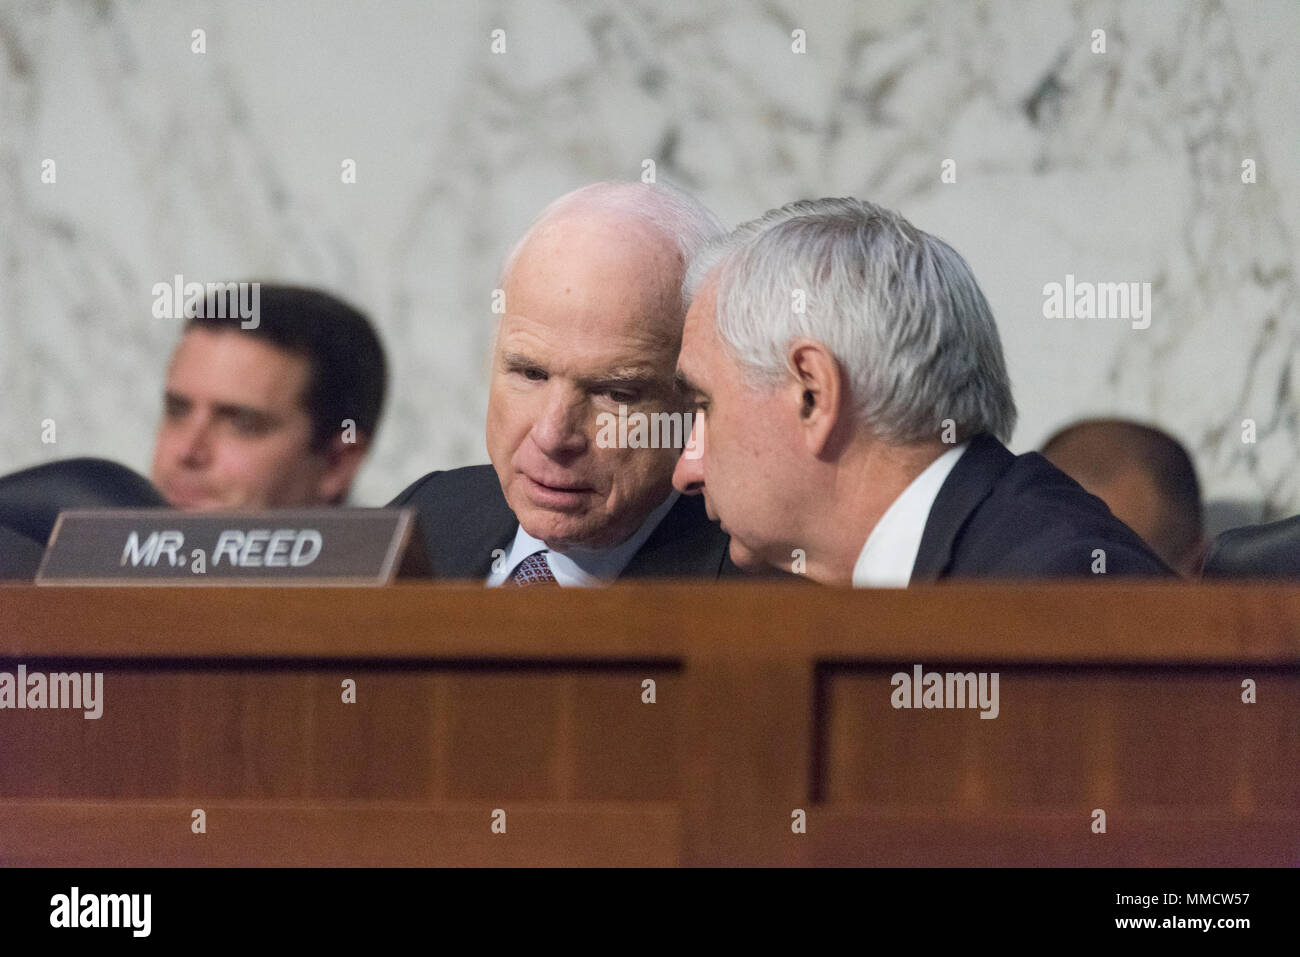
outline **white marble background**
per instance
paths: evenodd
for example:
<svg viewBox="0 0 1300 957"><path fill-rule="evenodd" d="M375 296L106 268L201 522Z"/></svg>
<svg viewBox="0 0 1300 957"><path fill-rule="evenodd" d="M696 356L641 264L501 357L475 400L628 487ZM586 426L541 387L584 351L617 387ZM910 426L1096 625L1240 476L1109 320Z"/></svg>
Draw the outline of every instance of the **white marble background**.
<svg viewBox="0 0 1300 957"><path fill-rule="evenodd" d="M645 158L735 223L797 197L855 194L895 207L968 257L997 314L1022 417L1012 447L1025 452L1075 416L1118 413L1168 428L1193 450L1207 496L1259 502L1266 517L1300 512L1300 307L1296 272L1300 206L1300 5L1293 0L1152 2L700 2L693 0L458 2L117 2L5 0L0 22L0 473L54 458L101 454L147 472L166 359L177 337L176 322L151 317L151 285L179 273L195 279L282 278L340 290L372 314L389 348L393 384L376 451L356 488L358 504L381 504L425 470L484 461L485 373L493 328L489 297L500 258L539 208L560 192L597 179L638 177ZM1071 274L1094 281L1151 281L1155 295L1151 328L1137 331L1123 320L1044 320L1042 288ZM342 159L357 161L357 183L340 182ZM43 159L57 160L57 184L41 183ZM492 54L489 33L506 30L507 53ZM1107 53L1090 52L1092 30L1106 30ZM1244 158L1257 162L1257 183L1240 182ZM206 30L207 53L191 53L193 29ZM43 419L56 420L57 443L41 443ZM940 164L955 159L957 183L940 182ZM1241 422L1256 420L1258 442L1243 444ZM794 29L806 30L807 53L790 51Z"/></svg>

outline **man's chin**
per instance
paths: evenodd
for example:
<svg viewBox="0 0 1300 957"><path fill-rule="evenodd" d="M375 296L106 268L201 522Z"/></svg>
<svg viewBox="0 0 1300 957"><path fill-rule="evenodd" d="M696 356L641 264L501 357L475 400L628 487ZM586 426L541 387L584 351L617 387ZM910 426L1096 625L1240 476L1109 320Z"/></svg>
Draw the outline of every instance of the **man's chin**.
<svg viewBox="0 0 1300 957"><path fill-rule="evenodd" d="M222 503L206 495L195 492L163 489L162 492L170 507L181 510L194 511L211 511L223 507Z"/></svg>
<svg viewBox="0 0 1300 957"><path fill-rule="evenodd" d="M580 516L548 510L531 508L518 515L521 526L528 534L545 543L548 548L561 551L577 547L598 547L598 533L603 529L587 515Z"/></svg>
<svg viewBox="0 0 1300 957"><path fill-rule="evenodd" d="M748 571L757 571L765 567L765 562L757 553L743 544L734 535L730 538L729 547L730 560L740 569Z"/></svg>
<svg viewBox="0 0 1300 957"><path fill-rule="evenodd" d="M208 499L193 504L182 506L186 511L203 512L230 511L244 511L262 508L269 508L269 506L259 506L250 504L230 503L218 500Z"/></svg>

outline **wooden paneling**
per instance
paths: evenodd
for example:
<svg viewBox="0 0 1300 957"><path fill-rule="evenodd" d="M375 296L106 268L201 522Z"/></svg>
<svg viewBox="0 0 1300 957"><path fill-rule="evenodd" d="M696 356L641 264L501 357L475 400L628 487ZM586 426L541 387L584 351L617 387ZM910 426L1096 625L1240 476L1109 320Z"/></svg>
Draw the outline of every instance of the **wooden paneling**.
<svg viewBox="0 0 1300 957"><path fill-rule="evenodd" d="M876 807L1050 808L1083 796L1095 806L1153 806L1170 803L1189 808L1300 809L1297 774L1268 769L1264 755L1300 757L1300 676L1280 669L1130 668L1017 668L998 665L929 661L924 668L940 672L991 669L999 672L999 717L981 720L978 711L894 709L890 702L892 668L834 669L824 676L828 711L825 795L833 802L867 802ZM1241 679L1254 676L1260 696L1256 704L1243 704Z"/></svg>
<svg viewBox="0 0 1300 957"><path fill-rule="evenodd" d="M79 864L1120 864L1300 864L1300 589L1260 585L997 585L861 591L746 583L731 585L630 585L598 590L489 591L466 586L400 585L383 589L59 588L0 586L0 671L104 671L104 717L85 721L78 712L0 710L0 863ZM926 671L998 671L999 717L980 720L979 710L894 709L890 676L918 664ZM190 809L209 812L207 835L190 834ZM490 833L492 809L507 811L507 835ZM1094 808L1107 811L1106 834L1089 829ZM1244 678L1257 682L1257 703L1241 702ZM807 833L791 831L795 810L806 814ZM355 681L356 703L342 701L343 681ZM654 680L655 703L642 701L644 680Z"/></svg>
<svg viewBox="0 0 1300 957"><path fill-rule="evenodd" d="M656 802L551 805L507 802L504 833L492 833L492 802L415 805L393 802L256 802L161 803L140 801L101 803L0 800L0 867L46 866L53 860L65 867L228 866L504 866L671 866L680 860L678 808ZM207 832L198 835L191 830L192 810L199 806L205 811Z"/></svg>

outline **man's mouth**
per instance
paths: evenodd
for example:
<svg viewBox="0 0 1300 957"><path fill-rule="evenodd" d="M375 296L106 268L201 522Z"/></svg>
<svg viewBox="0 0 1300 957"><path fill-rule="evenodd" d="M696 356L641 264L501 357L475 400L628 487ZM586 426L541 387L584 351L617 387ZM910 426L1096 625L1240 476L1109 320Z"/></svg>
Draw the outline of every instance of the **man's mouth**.
<svg viewBox="0 0 1300 957"><path fill-rule="evenodd" d="M182 484L165 483L160 489L165 499L172 505L179 508L191 508L209 500L210 496L206 489Z"/></svg>
<svg viewBox="0 0 1300 957"><path fill-rule="evenodd" d="M572 508L583 503L587 496L594 492L593 488L576 482L559 480L542 481L526 474L521 473L527 486L528 497L539 507L561 509Z"/></svg>

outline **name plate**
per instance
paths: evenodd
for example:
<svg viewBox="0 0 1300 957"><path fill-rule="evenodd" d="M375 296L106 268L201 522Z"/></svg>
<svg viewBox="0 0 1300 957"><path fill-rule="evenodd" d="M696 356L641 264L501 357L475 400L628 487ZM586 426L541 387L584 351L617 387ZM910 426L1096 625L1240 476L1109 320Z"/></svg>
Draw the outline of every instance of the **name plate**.
<svg viewBox="0 0 1300 957"><path fill-rule="evenodd" d="M107 509L63 511L59 516L35 580L38 585L220 584L225 585L384 585L399 577L420 575L427 566L425 552L418 540L414 509L330 508L245 511L192 512L164 509Z"/></svg>

